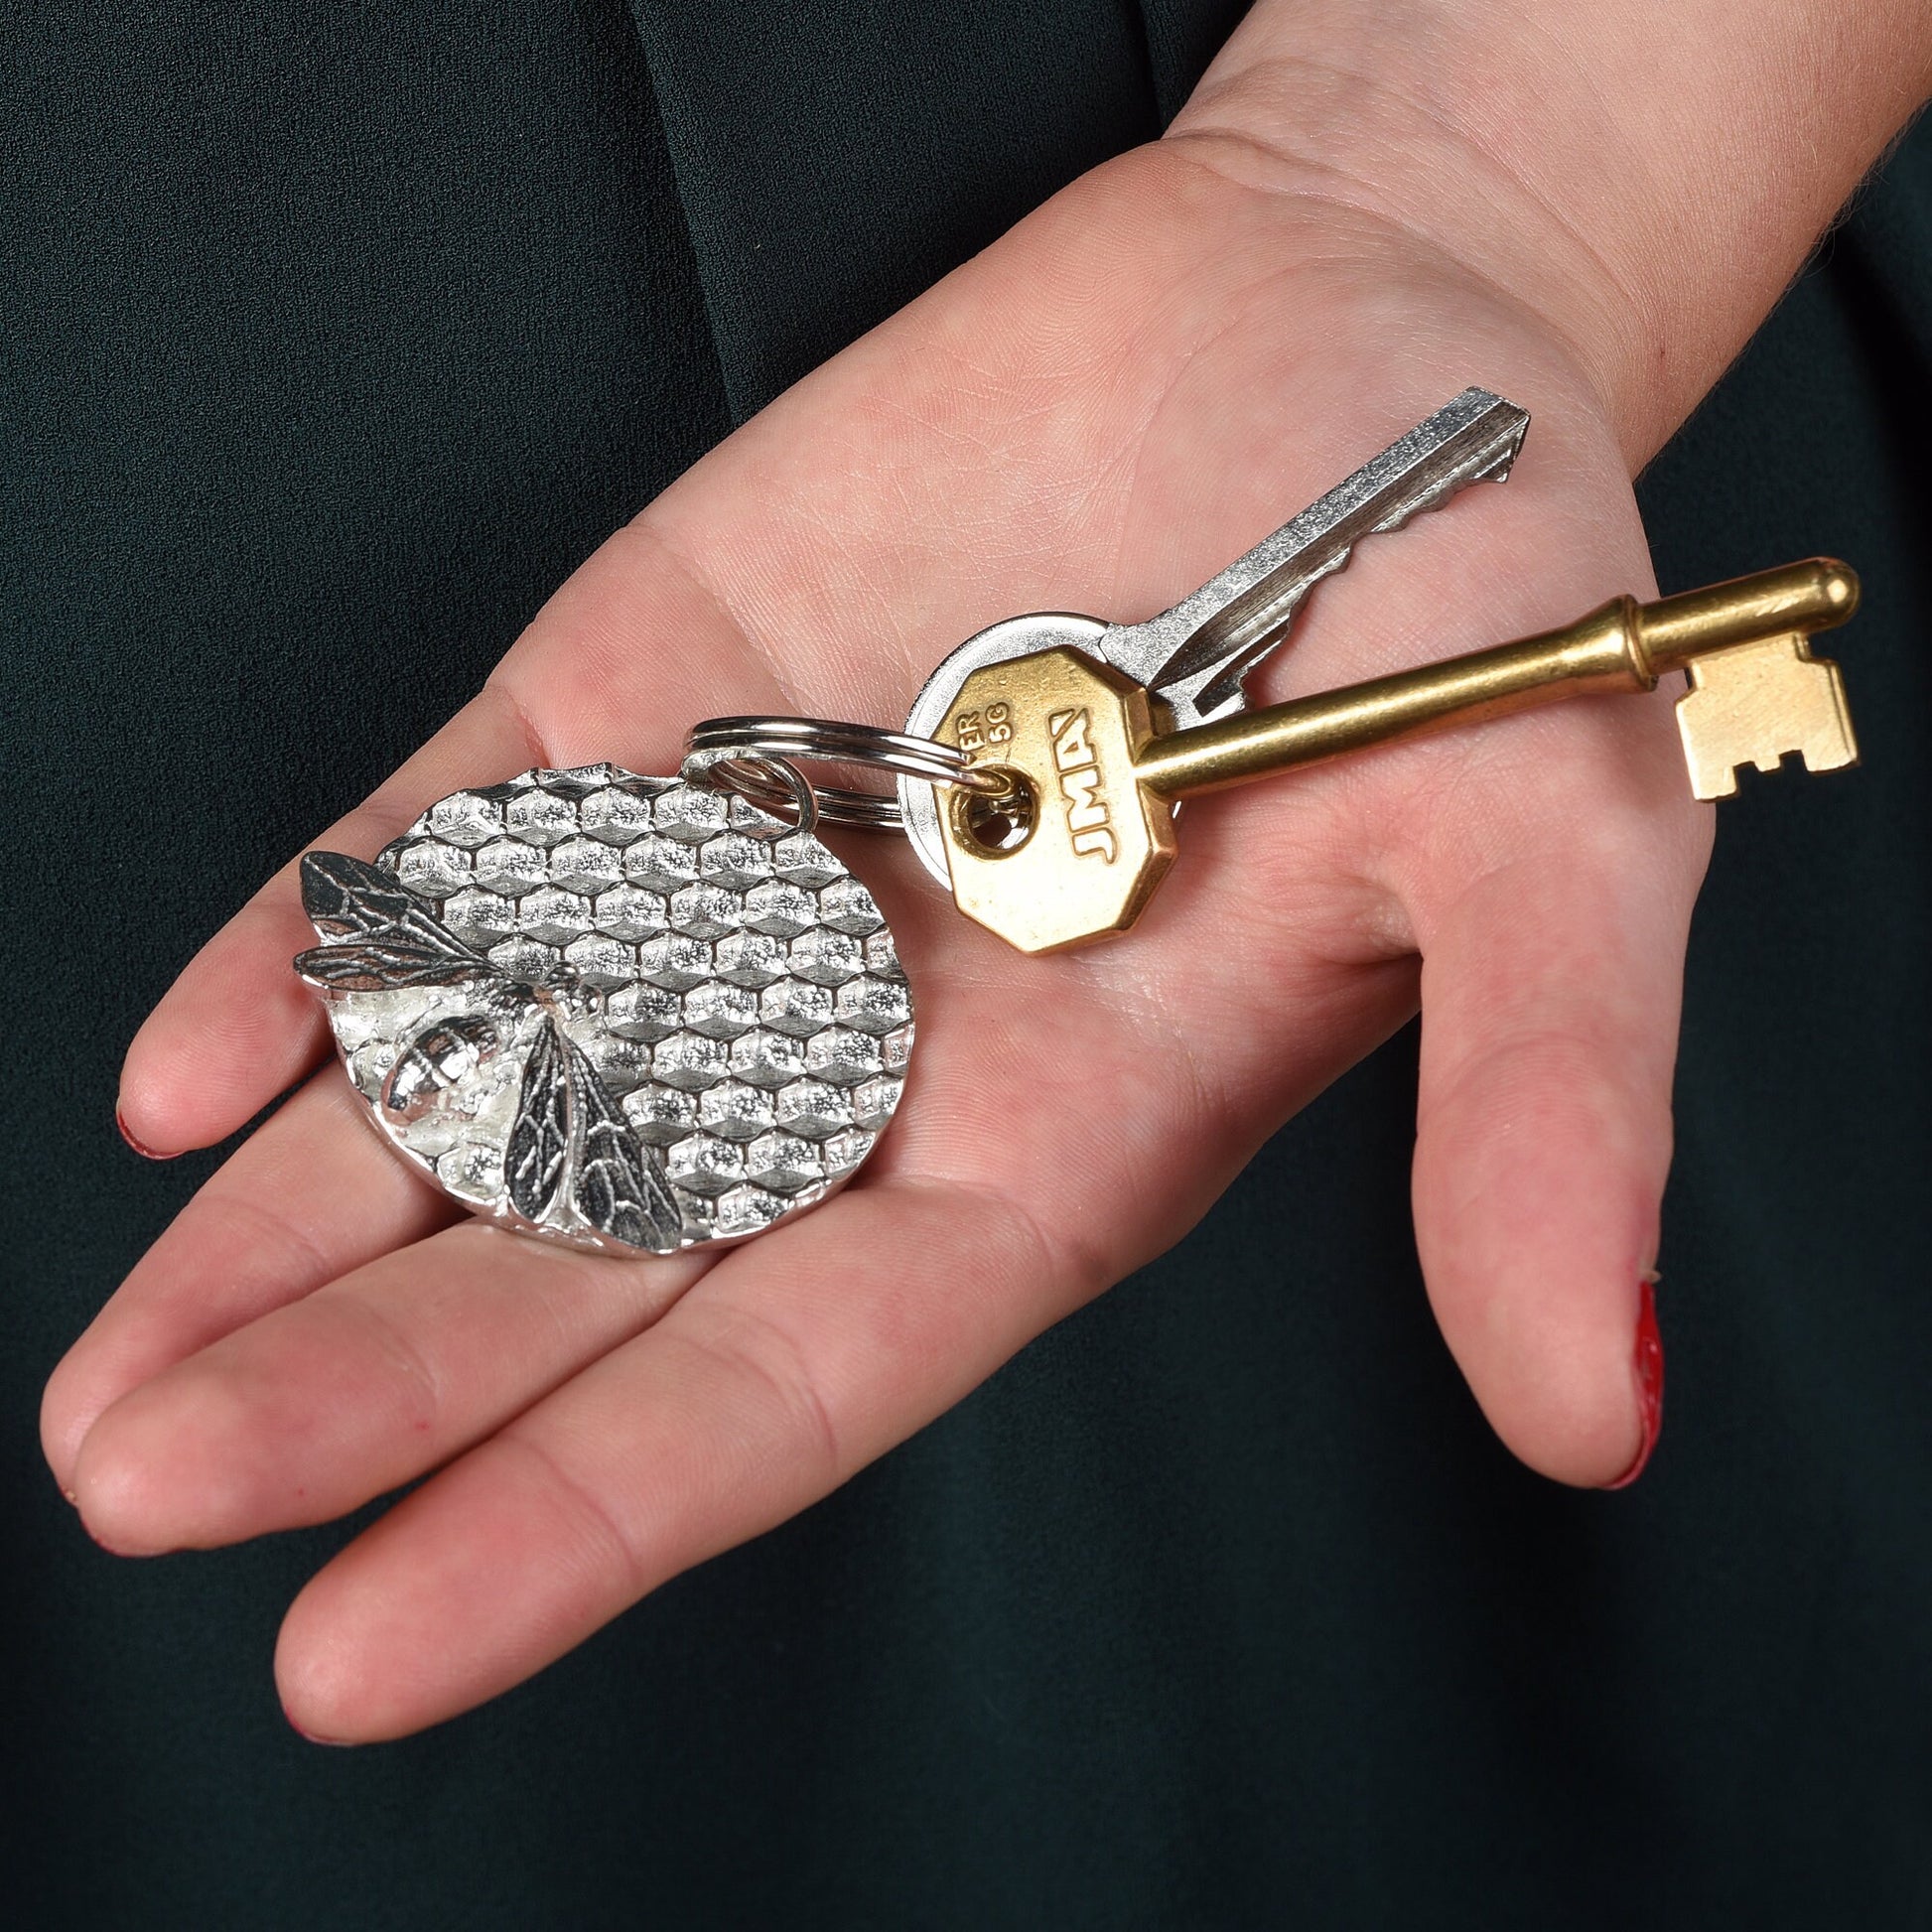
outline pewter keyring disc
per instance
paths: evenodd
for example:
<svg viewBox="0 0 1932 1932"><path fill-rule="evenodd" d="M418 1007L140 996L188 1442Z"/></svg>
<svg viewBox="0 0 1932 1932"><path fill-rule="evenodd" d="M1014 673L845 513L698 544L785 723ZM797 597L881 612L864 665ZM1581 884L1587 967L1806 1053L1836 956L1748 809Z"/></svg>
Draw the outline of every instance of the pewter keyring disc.
<svg viewBox="0 0 1932 1932"><path fill-rule="evenodd" d="M490 970L458 983L329 993L326 1010L352 1081L387 1140L474 1212L549 1238L634 1254L587 1219L567 1180L535 1221L511 1206L505 1163L530 1053L544 1029L559 1029L586 1060L671 1192L682 1219L678 1248L746 1239L823 1200L858 1169L893 1116L914 1039L910 994L890 933L870 894L825 845L717 790L605 765L529 772L506 783L457 792L433 805L375 861ZM355 937L324 929L324 947ZM582 1128L576 1129L570 1160L582 1161Z"/></svg>

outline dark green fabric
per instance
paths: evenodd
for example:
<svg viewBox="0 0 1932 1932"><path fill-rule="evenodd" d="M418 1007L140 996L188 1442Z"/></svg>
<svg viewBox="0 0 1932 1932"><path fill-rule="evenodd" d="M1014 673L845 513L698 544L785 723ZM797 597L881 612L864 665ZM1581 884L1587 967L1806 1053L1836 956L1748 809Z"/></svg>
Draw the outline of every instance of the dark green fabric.
<svg viewBox="0 0 1932 1932"><path fill-rule="evenodd" d="M1678 586L1822 548L1861 565L1869 599L1845 646L1868 765L1833 781L1756 780L1727 812L1694 946L1663 1292L1670 1417L1655 1466L1626 1496L1573 1496L1527 1475L1490 1440L1429 1322L1408 1232L1413 1040L1397 1040L1281 1135L1190 1242L1035 1346L943 1422L799 1522L670 1587L533 1685L433 1734L380 1750L316 1751L284 1728L267 1668L281 1606L347 1530L134 1566L92 1550L43 1472L32 1418L45 1371L214 1158L148 1168L113 1137L114 1068L126 1035L203 935L318 825L358 796L470 691L541 599L607 532L748 410L1081 169L1160 125L1237 11L1165 0L933 8L598 0L554 10L404 0L335 8L46 0L8 23L0 374L0 760L12 991L7 1032L4 1704L13 1781L0 1806L0 1911L30 1927L1911 1926L1932 1918L1927 1226L1926 634L1932 626L1932 136L1921 130L1643 488L1664 582Z"/></svg>
<svg viewBox="0 0 1932 1932"><path fill-rule="evenodd" d="M918 10L883 6L792 8L630 0L650 66L729 393L741 418L998 235L1076 174L1159 130L1146 40L1120 3Z"/></svg>

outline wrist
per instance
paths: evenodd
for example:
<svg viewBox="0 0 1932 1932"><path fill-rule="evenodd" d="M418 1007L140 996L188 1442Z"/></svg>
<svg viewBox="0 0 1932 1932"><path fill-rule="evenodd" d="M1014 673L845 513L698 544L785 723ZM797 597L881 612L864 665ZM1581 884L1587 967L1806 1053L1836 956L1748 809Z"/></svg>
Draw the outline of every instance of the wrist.
<svg viewBox="0 0 1932 1932"><path fill-rule="evenodd" d="M1534 0L1529 8L1415 0L1392 32L1387 12L1303 0L1292 11L1262 0L1176 120L1169 138L1242 186L1343 207L1534 314L1563 345L1596 392L1633 471L1669 436L1769 311L1837 209L1932 83L1932 26L1914 0L1775 0L1727 23L1727 0L1609 9Z"/></svg>

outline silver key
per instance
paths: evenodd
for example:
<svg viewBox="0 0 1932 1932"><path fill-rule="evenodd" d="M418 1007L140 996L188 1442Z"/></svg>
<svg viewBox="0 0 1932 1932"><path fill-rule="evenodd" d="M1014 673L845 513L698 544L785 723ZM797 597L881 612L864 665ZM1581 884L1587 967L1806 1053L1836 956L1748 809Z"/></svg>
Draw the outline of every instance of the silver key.
<svg viewBox="0 0 1932 1932"><path fill-rule="evenodd" d="M1112 664L1166 702L1175 729L1221 718L1244 707L1247 675L1283 641L1313 585L1345 565L1356 542L1444 504L1468 483L1506 479L1529 425L1528 412L1487 391L1471 386L1192 594L1143 624L1121 625L1067 613L1031 614L999 622L962 643L941 662L920 690L904 729L913 736L930 737L947 717L967 676L987 665L1060 645L1077 647ZM950 883L932 786L901 777L898 794L906 832L926 870L943 885Z"/></svg>

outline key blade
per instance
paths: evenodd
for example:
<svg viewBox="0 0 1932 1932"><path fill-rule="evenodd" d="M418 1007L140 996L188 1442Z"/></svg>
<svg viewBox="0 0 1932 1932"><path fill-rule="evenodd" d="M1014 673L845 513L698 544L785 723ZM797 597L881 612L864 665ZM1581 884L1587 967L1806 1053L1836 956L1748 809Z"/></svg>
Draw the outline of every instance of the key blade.
<svg viewBox="0 0 1932 1932"><path fill-rule="evenodd" d="M1206 722L1241 707L1245 676L1286 637L1294 617L1315 583L1344 567L1355 544L1443 504L1469 483L1506 479L1529 425L1529 413L1486 390L1471 386L1180 603L1141 625L1109 627L1099 643L1106 660L1167 701L1176 728Z"/></svg>

